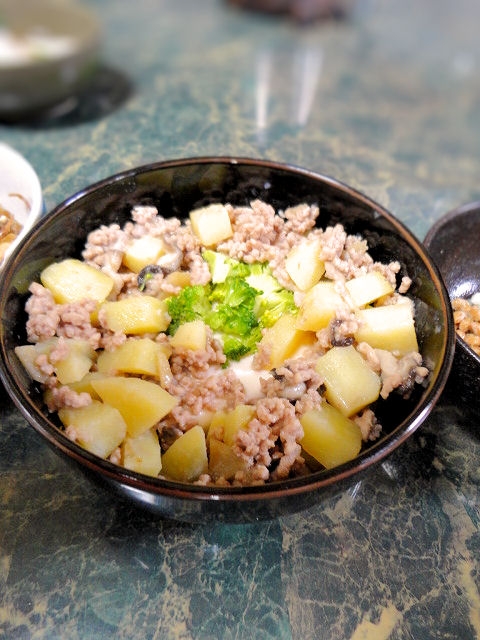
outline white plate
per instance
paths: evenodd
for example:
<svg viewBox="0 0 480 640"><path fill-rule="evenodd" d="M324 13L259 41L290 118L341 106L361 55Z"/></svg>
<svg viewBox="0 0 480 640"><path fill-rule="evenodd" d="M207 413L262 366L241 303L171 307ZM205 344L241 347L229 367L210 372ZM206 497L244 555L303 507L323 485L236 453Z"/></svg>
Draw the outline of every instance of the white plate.
<svg viewBox="0 0 480 640"><path fill-rule="evenodd" d="M0 206L13 215L22 226L22 230L7 252L8 256L43 213L43 201L41 185L38 176L28 161L19 153L7 144L0 142ZM5 261L0 264L0 270Z"/></svg>

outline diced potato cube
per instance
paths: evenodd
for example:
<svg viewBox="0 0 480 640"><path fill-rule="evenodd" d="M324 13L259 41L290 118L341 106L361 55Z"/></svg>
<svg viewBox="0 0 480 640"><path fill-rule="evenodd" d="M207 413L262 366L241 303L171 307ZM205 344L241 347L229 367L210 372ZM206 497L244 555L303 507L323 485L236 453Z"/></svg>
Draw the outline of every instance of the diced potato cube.
<svg viewBox="0 0 480 640"><path fill-rule="evenodd" d="M400 355L404 355L410 352L418 351L418 344L416 335L412 304L407 300L398 304L381 306L359 310L356 315L359 322L359 327L355 335L356 342L367 342L371 347L396 352Z"/></svg>
<svg viewBox="0 0 480 640"><path fill-rule="evenodd" d="M57 361L54 365L56 375L61 384L68 384L80 381L91 369L95 356L95 351L87 340L74 339L63 339L68 348L68 354L64 359Z"/></svg>
<svg viewBox="0 0 480 640"><path fill-rule="evenodd" d="M255 413L255 408L251 405L239 404L232 410L226 413L224 423L223 441L230 446L234 444L238 431L242 429L246 429L249 423L252 419Z"/></svg>
<svg viewBox="0 0 480 640"><path fill-rule="evenodd" d="M81 380L91 368L96 356L95 352L88 341L80 339L66 338L62 338L65 348L65 357L61 360L51 361L54 371L61 384L68 384ZM46 382L48 376L46 372L38 367L37 362L37 358L42 355L49 356L57 348L60 338L54 337L38 343L34 345L22 345L15 348L15 353L32 379L42 383Z"/></svg>
<svg viewBox="0 0 480 640"><path fill-rule="evenodd" d="M122 465L128 469L140 473L156 477L160 473L162 466L160 445L157 433L155 429L149 429L134 438L126 437L121 446L122 458Z"/></svg>
<svg viewBox="0 0 480 640"><path fill-rule="evenodd" d="M139 238L135 238L127 248L123 257L122 261L125 266L133 272L138 273L148 265L155 264L160 257L165 254L165 244L161 237L149 236L148 235Z"/></svg>
<svg viewBox="0 0 480 640"><path fill-rule="evenodd" d="M355 307L362 307L380 298L393 292L394 288L390 282L378 271L373 271L352 279L346 282L345 285Z"/></svg>
<svg viewBox="0 0 480 640"><path fill-rule="evenodd" d="M268 362L265 368L275 368L279 366L296 352L300 346L304 344L305 338L304 332L298 329L297 324L297 317L290 314L285 314L271 327L266 330L259 344L259 349L264 349L266 354L268 354Z"/></svg>
<svg viewBox="0 0 480 640"><path fill-rule="evenodd" d="M208 463L205 434L202 426L196 425L179 437L162 456L162 472L167 478L182 482L191 482L196 480L202 474L208 472Z"/></svg>
<svg viewBox="0 0 480 640"><path fill-rule="evenodd" d="M103 351L99 356L97 360L97 368L100 372L113 375L119 372L153 376L157 376L159 372L158 361L160 355L165 355L160 344L148 338L143 338L137 339L129 339L112 351Z"/></svg>
<svg viewBox="0 0 480 640"><path fill-rule="evenodd" d="M211 439L215 439L223 441L224 433L224 427L227 417L227 411L216 411L213 415L210 421L207 432L207 442L210 442Z"/></svg>
<svg viewBox="0 0 480 640"><path fill-rule="evenodd" d="M207 341L207 329L205 323L201 320L194 320L180 325L175 333L170 340L170 345L175 348L180 348L194 350L205 350Z"/></svg>
<svg viewBox="0 0 480 640"><path fill-rule="evenodd" d="M81 446L92 453L106 459L122 442L126 434L126 424L118 410L111 406L98 401L94 401L87 406L76 408L63 408L59 410L58 414L61 421L67 429L67 435Z"/></svg>
<svg viewBox="0 0 480 640"><path fill-rule="evenodd" d="M166 302L152 296L144 295L135 295L115 301L105 301L101 306L99 313L103 314L104 320L106 327L112 331L123 333L130 335L137 335L147 333L158 333L166 330L170 321L167 311Z"/></svg>
<svg viewBox="0 0 480 640"><path fill-rule="evenodd" d="M193 232L205 247L209 247L217 244L232 236L233 232L228 212L225 206L221 204L213 204L208 206L196 209L190 212L190 220Z"/></svg>
<svg viewBox="0 0 480 640"><path fill-rule="evenodd" d="M78 381L73 382L68 384L69 387L77 393L81 393L85 392L89 394L93 399L99 400L100 398L94 389L92 385L92 381L105 378L106 376L105 374L97 371L90 371L82 378Z"/></svg>
<svg viewBox="0 0 480 640"><path fill-rule="evenodd" d="M111 277L98 269L76 259L68 259L49 265L40 273L40 279L43 286L50 290L56 302L60 304L70 303L88 299L103 302L112 291L114 283Z"/></svg>
<svg viewBox="0 0 480 640"><path fill-rule="evenodd" d="M293 247L287 256L285 263L285 267L288 274L297 287L302 291L306 291L316 284L324 274L325 270L324 262L320 259L321 243L320 238L312 240L305 239L297 245Z"/></svg>
<svg viewBox="0 0 480 640"><path fill-rule="evenodd" d="M179 401L160 386L152 382L138 378L115 376L92 381L92 386L104 402L118 409L126 422L129 437L135 437L152 427L175 407Z"/></svg>
<svg viewBox="0 0 480 640"><path fill-rule="evenodd" d="M36 360L39 355L39 351L36 347L37 345L30 344L26 345L22 345L15 347L15 354L19 359L28 374L32 380L43 383L47 381L48 375L37 366Z"/></svg>
<svg viewBox="0 0 480 640"><path fill-rule="evenodd" d="M166 275L164 279L164 282L177 287L184 288L192 284L191 279L191 274L187 271L174 271Z"/></svg>
<svg viewBox="0 0 480 640"><path fill-rule="evenodd" d="M355 423L329 404L323 403L320 408L311 409L302 415L300 419L304 432L304 436L300 443L304 450L324 466L329 469L344 463L356 457L360 451L362 443L362 437L360 427Z"/></svg>
<svg viewBox="0 0 480 640"><path fill-rule="evenodd" d="M338 309L345 305L341 296L335 289L334 283L330 281L321 281L306 292L305 296L300 306L297 323L298 328L303 330L318 331L327 327Z"/></svg>
<svg viewBox="0 0 480 640"><path fill-rule="evenodd" d="M351 416L378 399L381 386L381 379L369 366L362 356L361 356L352 345L345 347L333 347L317 360L316 371L323 377L326 390L326 399L345 416Z"/></svg>
<svg viewBox="0 0 480 640"><path fill-rule="evenodd" d="M247 469L247 462L235 453L231 446L212 437L209 444L209 465L208 470L213 479L216 480L223 477L227 480L233 479L236 473Z"/></svg>

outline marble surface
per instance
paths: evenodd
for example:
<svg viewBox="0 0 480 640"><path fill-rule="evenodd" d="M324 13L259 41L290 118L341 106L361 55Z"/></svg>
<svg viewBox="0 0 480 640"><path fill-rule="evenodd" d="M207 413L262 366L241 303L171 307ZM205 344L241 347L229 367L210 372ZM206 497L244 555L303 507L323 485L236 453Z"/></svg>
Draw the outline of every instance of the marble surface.
<svg viewBox="0 0 480 640"><path fill-rule="evenodd" d="M186 525L153 517L93 486L50 450L27 424L0 389L0 637L8 639L273 639L277 640L470 639L480 637L479 553L480 424L446 397L412 438L350 490L296 515L253 525ZM357 0L348 21L329 21L308 25L238 10L219 0L141 0L85 0L101 17L105 35L101 69L89 96L82 96L74 106L32 123L0 124L0 138L24 154L40 174L47 210L90 183L135 165L183 156L220 155L258 156L305 166L345 181L386 206L422 238L434 220L455 206L480 198L480 5L477 0Z"/></svg>

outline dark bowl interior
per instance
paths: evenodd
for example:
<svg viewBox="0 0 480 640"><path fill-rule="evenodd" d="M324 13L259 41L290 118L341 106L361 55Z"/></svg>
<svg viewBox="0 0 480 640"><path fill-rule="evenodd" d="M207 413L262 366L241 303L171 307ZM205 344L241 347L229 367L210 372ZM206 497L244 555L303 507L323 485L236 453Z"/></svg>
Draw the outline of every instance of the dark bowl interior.
<svg viewBox="0 0 480 640"><path fill-rule="evenodd" d="M444 216L430 229L425 238L424 243L439 269L451 299L459 297L469 298L480 290L480 202L473 202L452 210ZM454 362L449 380L445 390L447 398L454 400L457 407L461 408L463 416L469 418L474 416L477 423L480 412L480 395L478 391L480 376L480 358L463 339L457 336Z"/></svg>
<svg viewBox="0 0 480 640"><path fill-rule="evenodd" d="M91 477L163 516L186 521L202 522L212 519L239 522L270 518L310 506L327 494L344 490L353 480L396 448L422 423L432 409L445 384L453 358L454 332L448 295L438 272L423 247L402 224L380 206L351 188L332 179L309 171L268 161L225 158L195 158L153 164L114 176L88 188L59 205L37 224L7 263L0 287L1 347L0 375L8 392L26 419L54 449ZM123 226L134 204L154 204L164 216L185 217L192 208L212 202L226 202L245 205L258 197L280 209L299 202L318 203L321 212L318 223L323 227L341 222L349 234L360 234L367 240L373 257L384 262L398 260L401 265L400 278L407 273L413 282L410 292L415 304L420 350L433 370L425 386L419 386L407 400L393 395L375 408L383 427L382 438L366 447L356 459L331 470L318 471L307 477L291 479L260 487L210 488L179 484L130 472L86 452L63 435L53 417L45 414L40 390L28 378L14 353L15 346L26 342L24 309L29 284L47 264L68 256L79 256L88 232L103 224L117 223Z"/></svg>

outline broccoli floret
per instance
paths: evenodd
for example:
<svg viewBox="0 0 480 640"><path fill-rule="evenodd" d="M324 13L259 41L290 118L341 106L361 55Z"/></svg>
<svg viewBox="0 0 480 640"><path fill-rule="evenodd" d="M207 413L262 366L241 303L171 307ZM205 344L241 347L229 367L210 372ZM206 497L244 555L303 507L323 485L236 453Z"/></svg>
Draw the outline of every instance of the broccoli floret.
<svg viewBox="0 0 480 640"><path fill-rule="evenodd" d="M178 295L170 297L167 301L167 309L171 318L171 322L168 329L168 334L173 335L181 324L199 319L204 319L211 311L211 304L209 300L211 285L192 285L184 288Z"/></svg>
<svg viewBox="0 0 480 640"><path fill-rule="evenodd" d="M237 276L245 278L250 272L248 265L232 258L220 252L207 249L203 251L202 256L207 263L211 274L212 283L216 284L224 282L228 276Z"/></svg>
<svg viewBox="0 0 480 640"><path fill-rule="evenodd" d="M260 332L253 332L258 326L258 321L254 312L255 300L258 292L249 285L241 277L229 276L224 282L213 286L209 298L212 305L211 312L206 320L213 330L220 333L224 344L224 351L227 356L234 353L240 357L255 348L257 342L261 337Z"/></svg>
<svg viewBox="0 0 480 640"><path fill-rule="evenodd" d="M243 263L211 250L205 250L203 256L209 265L212 275L212 282L205 285L186 286L179 295L169 298L167 302L168 312L172 319L168 332L173 335L180 324L201 318L222 340L224 352L228 359L235 360L255 351L262 336L262 328L271 326L286 312L293 313L297 311L293 298L293 293L283 288L273 275L268 265L260 263L249 264Z"/></svg>
<svg viewBox="0 0 480 640"><path fill-rule="evenodd" d="M267 264L257 264L256 267L247 278L247 282L259 292L256 298L254 311L261 327L270 327L285 313L296 314L298 309L294 301L293 292L282 287L278 281L273 275L270 268Z"/></svg>
<svg viewBox="0 0 480 640"><path fill-rule="evenodd" d="M228 276L224 282L219 283L212 287L209 299L213 302L219 302L235 308L244 307L250 307L253 309L256 297L260 293L247 282L247 281L240 277L236 276Z"/></svg>
<svg viewBox="0 0 480 640"><path fill-rule="evenodd" d="M257 345L261 338L261 330L259 326L256 326L249 335L240 337L229 334L223 334L223 349L226 356L229 360L238 360L247 354L255 352Z"/></svg>
<svg viewBox="0 0 480 640"><path fill-rule="evenodd" d="M266 328L275 324L280 317L286 314L296 314L299 308L295 305L293 292L282 288L281 290L274 292L267 296L259 296L257 299L257 304L255 312L259 320L260 326Z"/></svg>
<svg viewBox="0 0 480 640"><path fill-rule="evenodd" d="M211 250L204 250L202 254L203 259L207 262L211 275L212 283L224 282L229 272L232 265L232 259L222 253Z"/></svg>

